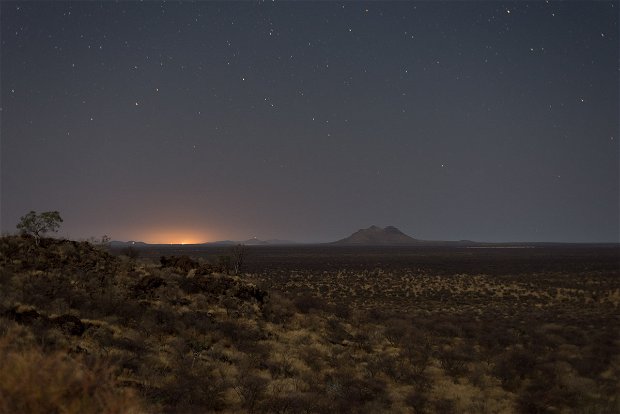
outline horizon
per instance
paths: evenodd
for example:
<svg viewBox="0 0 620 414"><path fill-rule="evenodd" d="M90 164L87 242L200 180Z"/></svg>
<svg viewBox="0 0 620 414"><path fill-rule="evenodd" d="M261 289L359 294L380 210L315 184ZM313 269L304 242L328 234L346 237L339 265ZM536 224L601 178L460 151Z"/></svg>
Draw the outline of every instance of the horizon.
<svg viewBox="0 0 620 414"><path fill-rule="evenodd" d="M329 240L304 240L276 237L262 237L256 236L237 238L224 237L208 240L179 236L175 236L170 239L129 238L118 238L108 234L104 234L100 236L76 237L72 237L62 231L62 227L57 233L48 233L47 237L70 240L98 242L104 236L110 237L110 243L144 243L148 245L172 245L185 246L224 243L242 243L254 240L260 242L271 242L266 245L291 244L303 245L326 244L330 244L345 239L357 232L367 230L373 227L379 227L382 231L387 227L393 227L407 235L421 242L446 242L450 243L462 241L483 244L525 244L529 243L536 244L620 244L620 241L568 241L546 240L477 240L469 238L453 239L431 239L417 236L403 231L398 226L388 225L383 226L374 224L354 230L349 233ZM3 236L10 235L18 235L17 231L11 232L2 232ZM388 247L392 245L384 245Z"/></svg>
<svg viewBox="0 0 620 414"><path fill-rule="evenodd" d="M75 2L0 2L2 87L0 93L0 232L13 233L20 217L30 211L59 211L65 222L58 233L77 240L108 235L114 239L187 244L224 240L279 239L312 243L335 241L371 224L393 225L413 238L425 240L473 240L483 242L618 243L620 239L620 106L618 2L317 2L251 3Z"/></svg>

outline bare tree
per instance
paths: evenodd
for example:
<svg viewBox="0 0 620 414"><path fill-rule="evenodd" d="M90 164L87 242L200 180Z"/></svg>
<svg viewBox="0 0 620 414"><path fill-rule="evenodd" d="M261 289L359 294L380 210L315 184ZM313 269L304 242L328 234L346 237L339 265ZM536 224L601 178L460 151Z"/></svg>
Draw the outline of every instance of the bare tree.
<svg viewBox="0 0 620 414"><path fill-rule="evenodd" d="M247 250L246 246L242 244L239 244L231 248L230 254L232 263L231 262L233 274L239 275L243 267L245 259L247 254Z"/></svg>

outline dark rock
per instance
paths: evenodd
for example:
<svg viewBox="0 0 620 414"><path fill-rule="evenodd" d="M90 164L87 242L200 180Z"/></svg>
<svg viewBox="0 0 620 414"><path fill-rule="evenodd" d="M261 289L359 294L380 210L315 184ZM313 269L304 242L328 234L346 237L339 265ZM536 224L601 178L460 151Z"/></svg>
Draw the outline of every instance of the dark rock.
<svg viewBox="0 0 620 414"><path fill-rule="evenodd" d="M21 310L18 308L14 308L5 312L6 317L15 321L20 324L29 325L33 323L34 321L39 319L43 317L40 313L33 309Z"/></svg>
<svg viewBox="0 0 620 414"><path fill-rule="evenodd" d="M86 328L85 326L79 318L72 315L67 314L56 317L50 318L50 322L54 324L60 328L64 332L70 335L75 336L81 336L84 332Z"/></svg>

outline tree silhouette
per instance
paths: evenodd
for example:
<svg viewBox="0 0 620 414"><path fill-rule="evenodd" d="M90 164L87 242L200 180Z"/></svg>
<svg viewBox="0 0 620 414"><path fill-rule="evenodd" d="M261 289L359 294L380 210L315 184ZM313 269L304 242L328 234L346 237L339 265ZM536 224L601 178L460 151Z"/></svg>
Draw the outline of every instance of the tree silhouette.
<svg viewBox="0 0 620 414"><path fill-rule="evenodd" d="M64 222L58 211L49 211L38 214L34 211L30 211L29 213L21 217L17 227L21 234L34 237L36 244L39 245L41 236L48 232L57 232L61 222Z"/></svg>

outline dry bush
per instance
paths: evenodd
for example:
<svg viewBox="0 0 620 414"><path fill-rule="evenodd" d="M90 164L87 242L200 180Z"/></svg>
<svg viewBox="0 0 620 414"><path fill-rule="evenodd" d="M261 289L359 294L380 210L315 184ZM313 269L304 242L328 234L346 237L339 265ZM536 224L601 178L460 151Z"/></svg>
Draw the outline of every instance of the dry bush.
<svg viewBox="0 0 620 414"><path fill-rule="evenodd" d="M268 380L255 374L249 373L244 373L237 377L234 387L235 390L241 399L243 407L248 410L248 412L252 413L262 399L267 388Z"/></svg>
<svg viewBox="0 0 620 414"><path fill-rule="evenodd" d="M294 414L317 413L317 404L316 402L317 396L311 393L303 392L291 392L289 393L265 396L257 410L260 412L280 414Z"/></svg>
<svg viewBox="0 0 620 414"><path fill-rule="evenodd" d="M501 382L503 387L510 391L516 390L524 379L531 373L537 364L535 355L523 349L514 349L500 356L496 362L492 372Z"/></svg>
<svg viewBox="0 0 620 414"><path fill-rule="evenodd" d="M289 321L295 313L296 309L294 303L289 299L283 295L277 293L270 295L268 300L262 310L264 316L266 320L272 322L272 323L283 324Z"/></svg>
<svg viewBox="0 0 620 414"><path fill-rule="evenodd" d="M471 360L470 356L459 349L446 349L437 353L437 358L442 368L447 373L454 378L461 376L467 372L467 362Z"/></svg>
<svg viewBox="0 0 620 414"><path fill-rule="evenodd" d="M44 353L41 349L34 346L14 348L14 335L10 332L0 338L0 412L11 413L47 414L56 412L69 414L96 413L146 413L140 400L129 390L123 389L118 386L114 372L114 368L97 359L91 360L84 358L74 359L61 352L52 352Z"/></svg>
<svg viewBox="0 0 620 414"><path fill-rule="evenodd" d="M426 413L429 405L430 399L428 393L417 390L414 390L406 395L405 401L408 406L412 408L412 409L415 414L421 414Z"/></svg>
<svg viewBox="0 0 620 414"><path fill-rule="evenodd" d="M378 378L358 378L352 370L346 368L342 368L328 376L325 380L323 392L328 396L335 411L341 413L359 413L384 411L389 407L391 402L387 394L386 384Z"/></svg>
<svg viewBox="0 0 620 414"><path fill-rule="evenodd" d="M401 318L393 318L386 321L385 324L384 335L387 341L393 346L397 346L407 339L410 332L411 325L409 321Z"/></svg>
<svg viewBox="0 0 620 414"><path fill-rule="evenodd" d="M154 389L150 390L151 396L162 401L169 407L175 407L174 411L181 413L200 413L218 411L226 408L225 396L226 384L221 377L214 374L211 366L197 361L189 353L175 357L171 372L164 377L161 385Z"/></svg>
<svg viewBox="0 0 620 414"><path fill-rule="evenodd" d="M309 313L313 310L317 311L324 310L327 306L326 302L322 299L318 297L311 294L304 294L299 296L294 299L294 304L298 310L300 312L305 314Z"/></svg>

